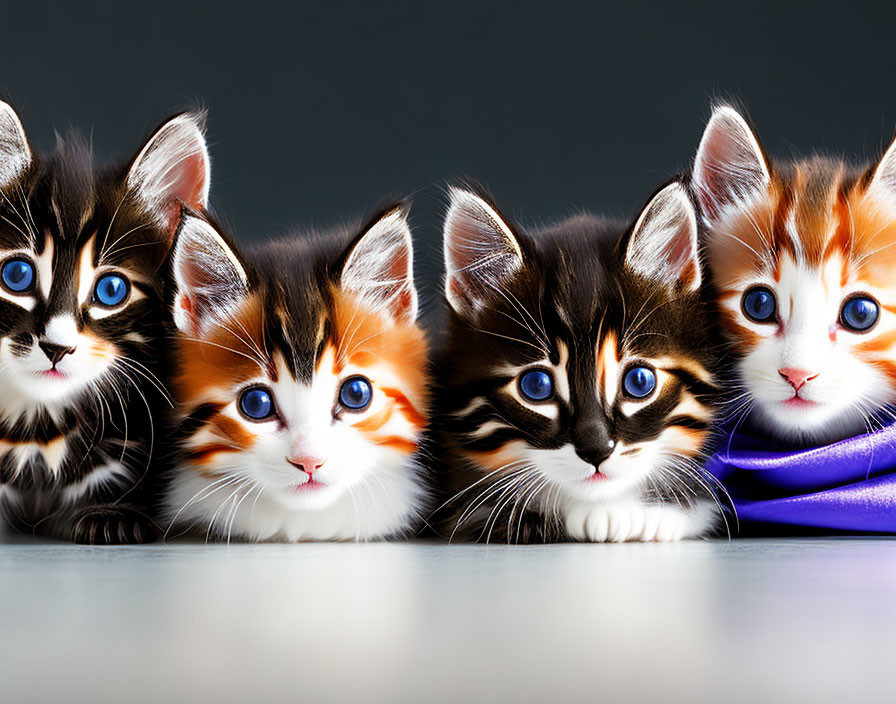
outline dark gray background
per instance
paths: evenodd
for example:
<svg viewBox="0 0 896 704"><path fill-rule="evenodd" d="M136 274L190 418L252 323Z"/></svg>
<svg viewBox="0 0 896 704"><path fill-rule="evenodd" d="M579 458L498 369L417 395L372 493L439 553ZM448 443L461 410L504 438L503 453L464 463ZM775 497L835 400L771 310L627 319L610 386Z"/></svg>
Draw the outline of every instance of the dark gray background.
<svg viewBox="0 0 896 704"><path fill-rule="evenodd" d="M178 108L201 104L210 110L208 134L213 157L213 205L242 240L277 235L292 226L323 225L366 213L387 197L415 194L414 224L420 246L418 256L432 298L439 265L439 217L444 204L435 185L467 175L486 183L507 211L525 222L551 220L581 208L631 216L659 184L689 163L713 99L732 96L746 106L773 154L816 149L867 157L879 153L896 126L896 84L893 80L896 4L846 2L740 3L629 3L624 7L601 8L597 2L403 2L249 3L72 3L50 10L21 3L4 6L0 59L0 87L20 112L32 142L50 144L54 130L76 125L91 133L99 155L128 157L157 122Z"/></svg>

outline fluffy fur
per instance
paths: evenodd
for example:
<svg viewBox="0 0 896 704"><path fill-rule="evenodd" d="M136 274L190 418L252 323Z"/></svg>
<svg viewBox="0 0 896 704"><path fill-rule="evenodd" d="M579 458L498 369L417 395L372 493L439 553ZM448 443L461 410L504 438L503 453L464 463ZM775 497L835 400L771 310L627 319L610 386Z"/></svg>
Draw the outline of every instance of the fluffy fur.
<svg viewBox="0 0 896 704"><path fill-rule="evenodd" d="M204 207L208 166L200 116L185 114L166 122L150 139L127 169L96 169L88 147L76 136L58 143L54 153L38 157L29 146L19 119L8 105L0 105L0 271L18 261L33 273L33 286L20 291L0 281L0 491L0 512L14 528L90 543L129 543L150 539L157 533L152 521L154 461L160 439L153 426L163 407L164 392L159 381L165 313L158 273L172 242L171 214L182 200L196 207ZM110 307L99 298L98 281L109 275L119 276L128 290L123 300Z"/></svg>
<svg viewBox="0 0 896 704"><path fill-rule="evenodd" d="M893 283L896 257L896 148L892 145L877 165L856 170L840 160L817 157L790 162L769 162L747 122L729 106L716 108L700 142L691 184L702 210L707 230L709 265L718 293L718 302L736 366L737 379L735 415L746 416L781 440L798 445L831 442L873 427L874 414L896 400L896 287ZM842 324L844 305L854 296L868 296L879 304L880 318L867 331L852 330ZM766 287L776 298L776 314L767 322L757 322L744 312L745 294L756 286Z"/></svg>
<svg viewBox="0 0 896 704"><path fill-rule="evenodd" d="M382 213L360 231L280 241L242 254L207 220L188 214L182 223L173 257L178 364L174 382L181 457L167 496L167 517L175 534L191 529L207 537L260 541L367 540L404 534L418 523L426 495L423 473L416 459L419 436L426 423L426 342L416 323L417 297L413 281L412 244L404 210L398 206ZM341 404L340 389L349 379L367 378L373 391L369 406L356 411ZM274 402L275 412L263 420L253 420L241 408L241 398L252 389L263 389Z"/></svg>
<svg viewBox="0 0 896 704"><path fill-rule="evenodd" d="M531 234L511 224L485 195L454 189L444 228L447 300L450 305L446 344L439 361L434 425L444 502L434 521L447 537L481 541L536 542L571 539L596 541L667 540L704 535L720 515L698 463L714 413L713 349L710 318L702 299L695 213L682 185L674 182L656 194L633 227L585 214ZM543 371L553 378L554 395L537 403L524 395L522 377L533 369ZM656 388L644 398L632 398L624 389L624 378L635 367L649 368L656 376Z"/></svg>

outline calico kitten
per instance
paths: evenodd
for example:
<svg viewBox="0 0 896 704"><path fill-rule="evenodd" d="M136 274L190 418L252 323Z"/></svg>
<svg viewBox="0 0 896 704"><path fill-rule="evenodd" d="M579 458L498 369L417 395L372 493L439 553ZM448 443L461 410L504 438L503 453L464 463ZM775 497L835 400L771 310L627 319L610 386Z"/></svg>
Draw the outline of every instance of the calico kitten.
<svg viewBox="0 0 896 704"><path fill-rule="evenodd" d="M195 528L207 537L286 541L315 540L368 540L406 533L418 521L426 494L422 472L415 459L420 434L426 422L426 341L416 324L417 296L413 281L411 237L403 207L386 210L359 231L280 241L241 254L207 219L186 215L173 252L178 365L174 385L178 409L181 458L167 497L167 516L173 527Z"/></svg>
<svg viewBox="0 0 896 704"><path fill-rule="evenodd" d="M531 234L511 225L488 200L468 191L453 190L444 229L447 301L450 305L446 345L439 364L435 427L444 464L442 475L447 498L440 526L451 537L484 541L535 542L571 539L596 541L669 540L702 535L711 530L718 516L712 494L697 465L714 412L713 350L710 319L701 297L701 275L694 210L682 185L672 182L652 199L633 227L584 214Z"/></svg>
<svg viewBox="0 0 896 704"><path fill-rule="evenodd" d="M736 363L741 414L749 412L750 420L780 439L796 444L819 444L841 439L871 428L873 414L896 400L896 233L896 144L891 146L877 165L855 170L839 159L813 157L793 162L769 163L750 127L736 111L725 105L716 108L700 142L691 181L708 229L708 263L715 282L723 322Z"/></svg>
<svg viewBox="0 0 896 704"><path fill-rule="evenodd" d="M98 170L84 141L76 137L59 142L51 155L34 154L17 115L7 104L0 105L0 400L0 513L15 529L66 538L83 543L125 543L145 541L153 536L151 481L154 444L159 441L152 425L162 406L159 361L165 314L158 274L170 246L181 201L203 208L207 199L208 165L200 115L181 114L159 127L127 169Z"/></svg>

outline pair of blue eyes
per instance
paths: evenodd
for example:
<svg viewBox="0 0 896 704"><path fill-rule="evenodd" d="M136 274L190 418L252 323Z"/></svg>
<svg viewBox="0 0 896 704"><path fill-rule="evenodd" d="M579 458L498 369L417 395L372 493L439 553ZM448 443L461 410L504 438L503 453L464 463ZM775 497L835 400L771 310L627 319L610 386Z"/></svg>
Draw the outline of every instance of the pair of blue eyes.
<svg viewBox="0 0 896 704"><path fill-rule="evenodd" d="M554 394L554 381L550 372L540 369L533 369L525 372L520 376L518 384L521 395L526 399L533 402L543 402L551 399ZM656 389L656 373L652 368L641 365L630 367L626 372L623 378L623 387L625 394L632 398L641 399L650 395Z"/></svg>
<svg viewBox="0 0 896 704"><path fill-rule="evenodd" d="M11 292L19 294L29 293L34 288L36 276L34 264L29 260L19 257L14 257L4 262L0 268L0 279L5 287ZM120 275L111 273L101 276L96 282L93 295L95 302L107 307L114 307L123 303L130 293L130 285L127 279Z"/></svg>
<svg viewBox="0 0 896 704"><path fill-rule="evenodd" d="M846 299L841 308L839 319L839 324L844 328L853 332L865 332L871 329L879 319L880 309L878 304L872 297L862 294L857 294ZM751 320L758 323L772 323L777 321L777 306L776 299L772 291L764 286L755 286L747 290L742 297L742 308L745 315Z"/></svg>
<svg viewBox="0 0 896 704"><path fill-rule="evenodd" d="M241 413L249 419L257 421L266 420L276 415L276 410L271 390L265 387L256 386L243 390L239 397L238 404ZM361 376L355 376L344 381L340 388L339 395L339 402L346 410L357 412L365 409L371 402L373 393L372 386L369 380Z"/></svg>

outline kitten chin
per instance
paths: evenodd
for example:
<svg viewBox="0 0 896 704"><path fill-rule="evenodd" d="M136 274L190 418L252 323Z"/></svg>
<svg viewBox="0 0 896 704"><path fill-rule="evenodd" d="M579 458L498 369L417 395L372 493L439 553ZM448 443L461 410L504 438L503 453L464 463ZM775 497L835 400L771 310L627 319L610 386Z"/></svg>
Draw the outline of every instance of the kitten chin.
<svg viewBox="0 0 896 704"><path fill-rule="evenodd" d="M450 308L445 346L438 359L433 433L442 495L433 523L448 538L493 542L672 540L709 534L719 523L708 516L720 516L714 493L700 466L715 411L715 346L711 317L702 294L695 213L682 185L674 182L657 193L633 226L591 216L580 216L531 234L509 223L484 195L453 189L445 225L446 297Z"/></svg>
<svg viewBox="0 0 896 704"><path fill-rule="evenodd" d="M403 206L385 209L358 232L347 231L280 241L245 253L236 249L209 219L189 214L183 220L172 260L177 361L172 383L175 392L179 457L165 503L171 534L189 531L223 540L368 540L405 536L419 526L428 498L426 476L416 460L420 436L427 422L427 349L424 334L416 324L417 298L413 282L412 243Z"/></svg>
<svg viewBox="0 0 896 704"><path fill-rule="evenodd" d="M785 420L779 412L771 413L761 404L756 403L750 417L750 421L754 426L793 447L809 447L826 445L869 431L869 418L861 411L851 408L843 409L838 412L820 408L815 411L814 418L801 418L801 412L790 410L792 417Z"/></svg>

